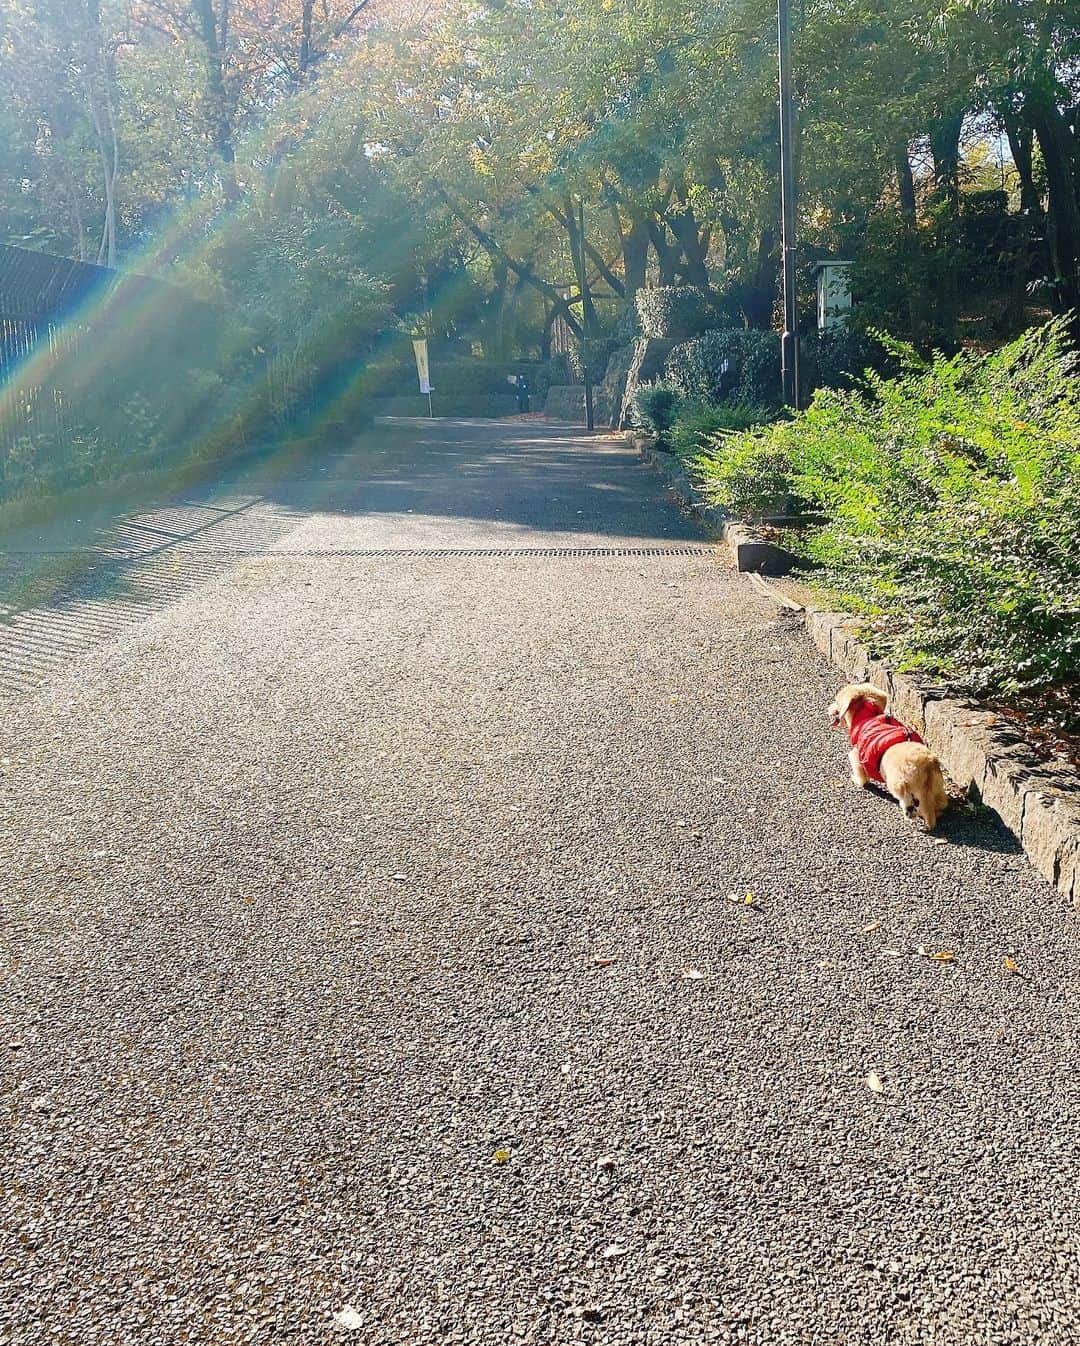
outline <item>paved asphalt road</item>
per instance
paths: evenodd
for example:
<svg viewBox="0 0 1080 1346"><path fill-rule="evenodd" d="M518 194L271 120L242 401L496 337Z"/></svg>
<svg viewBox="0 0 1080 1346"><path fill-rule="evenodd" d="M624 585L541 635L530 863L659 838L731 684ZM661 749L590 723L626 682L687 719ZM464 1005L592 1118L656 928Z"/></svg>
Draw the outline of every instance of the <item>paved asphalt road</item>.
<svg viewBox="0 0 1080 1346"><path fill-rule="evenodd" d="M51 604L0 627L3 976L0 986L0 1341L6 1346L348 1342L372 1346L478 1343L1069 1343L1080 1341L1080 929L987 814L955 812L935 840L918 833L878 794L853 794L823 712L838 680L792 623L722 565L623 446L532 423L385 426L353 451L260 466L199 497L118 525L99 545L98 569ZM20 551L56 546L55 535L20 538Z"/></svg>

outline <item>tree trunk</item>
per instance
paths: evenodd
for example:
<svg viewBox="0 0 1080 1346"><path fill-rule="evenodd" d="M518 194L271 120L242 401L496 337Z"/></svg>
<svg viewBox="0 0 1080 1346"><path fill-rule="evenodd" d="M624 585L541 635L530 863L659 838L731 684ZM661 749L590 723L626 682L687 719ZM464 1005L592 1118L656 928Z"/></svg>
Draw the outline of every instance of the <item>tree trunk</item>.
<svg viewBox="0 0 1080 1346"><path fill-rule="evenodd" d="M231 109L225 83L225 59L228 36L229 0L221 0L220 24L214 9L213 0L191 0L203 45L206 68L206 84L204 98L214 152L219 161L224 195L228 201L238 200L239 192L235 169L235 155Z"/></svg>
<svg viewBox="0 0 1080 1346"><path fill-rule="evenodd" d="M499 258L518 276L544 296L564 318L568 326L575 336L581 337L582 329L570 306L571 300L564 298L555 285L538 276L529 264L514 259L493 237L489 232L474 222L437 179L431 179L432 189L448 208L451 213L472 235L492 258Z"/></svg>
<svg viewBox="0 0 1080 1346"><path fill-rule="evenodd" d="M578 214L570 197L565 200L563 221L568 237L572 263L575 275L582 278L586 278L586 267L584 237L578 225ZM595 312L590 286L587 281L580 287L583 319L583 330L591 334L596 331Z"/></svg>
<svg viewBox="0 0 1080 1346"><path fill-rule="evenodd" d="M298 59L298 78L302 81L311 63L312 50L311 46L314 0L303 0L301 16L301 32Z"/></svg>
<svg viewBox="0 0 1080 1346"><path fill-rule="evenodd" d="M685 258L684 273L688 283L707 292L710 284L707 262L707 239L701 234L691 206L669 213L668 222Z"/></svg>
<svg viewBox="0 0 1080 1346"><path fill-rule="evenodd" d="M754 281L747 289L742 304L743 316L749 326L764 329L772 326L774 307L777 295L778 261L775 230L770 226L762 227L758 242Z"/></svg>
<svg viewBox="0 0 1080 1346"><path fill-rule="evenodd" d="M650 241L657 255L659 271L659 282L661 286L670 286L676 284L678 277L680 250L669 243L666 237L666 223L662 220L649 220L647 227Z"/></svg>
<svg viewBox="0 0 1080 1346"><path fill-rule="evenodd" d="M1033 134L1030 126L1025 125L1017 118L1006 113L1002 117L1020 184L1020 208L1022 212L1038 217L1042 215L1042 199L1034 178L1033 165Z"/></svg>
<svg viewBox="0 0 1080 1346"><path fill-rule="evenodd" d="M895 159L901 214L907 224L913 227L916 222L916 201L914 181L909 157L907 143L896 148Z"/></svg>
<svg viewBox="0 0 1080 1346"><path fill-rule="evenodd" d="M554 323L559 311L553 306L547 309L540 349L540 357L542 362L547 363L552 359L552 336Z"/></svg>
<svg viewBox="0 0 1080 1346"><path fill-rule="evenodd" d="M954 214L959 210L960 187L959 182L960 142L965 113L959 111L942 118L930 128L930 139L934 165L935 189L940 198L948 204Z"/></svg>
<svg viewBox="0 0 1080 1346"><path fill-rule="evenodd" d="M507 296L509 277L509 269L501 258L491 258L493 276L495 280L495 358L501 360L505 358L506 340Z"/></svg>
<svg viewBox="0 0 1080 1346"><path fill-rule="evenodd" d="M96 261L100 265L115 266L117 238L116 186L119 175L119 141L115 120L115 71L102 31L99 0L82 0L79 16L75 20L77 61L81 71L85 104L94 133L96 150L100 162L104 197L104 219Z"/></svg>
<svg viewBox="0 0 1080 1346"><path fill-rule="evenodd" d="M625 296L628 307L634 303L637 291L644 288L647 269L649 242L649 236L646 224L641 218L633 217L628 230L622 234L622 244Z"/></svg>
<svg viewBox="0 0 1080 1346"><path fill-rule="evenodd" d="M1042 94L1026 99L1026 110L1042 153L1048 187L1047 231L1054 274L1055 310L1063 311L1080 307L1080 204L1078 200L1078 180L1074 137L1069 124L1051 97Z"/></svg>

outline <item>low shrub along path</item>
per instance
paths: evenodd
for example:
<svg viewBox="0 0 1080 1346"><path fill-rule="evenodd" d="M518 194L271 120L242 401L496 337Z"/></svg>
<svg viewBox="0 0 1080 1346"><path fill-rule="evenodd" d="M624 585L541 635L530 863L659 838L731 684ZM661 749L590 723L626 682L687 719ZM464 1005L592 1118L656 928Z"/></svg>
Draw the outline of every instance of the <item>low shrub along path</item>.
<svg viewBox="0 0 1080 1346"><path fill-rule="evenodd" d="M1074 1343L1080 1331L1076 922L987 814L956 812L936 838L920 834L879 794L853 792L824 711L838 680L792 623L718 561L622 443L537 424L416 423L276 471L273 463L130 525L183 535L176 512L198 510L207 527L157 552L157 588L127 574L34 617L45 653L27 690L26 617L0 634L22 677L2 710L3 915L0 1341L30 1344L430 1342Z"/></svg>

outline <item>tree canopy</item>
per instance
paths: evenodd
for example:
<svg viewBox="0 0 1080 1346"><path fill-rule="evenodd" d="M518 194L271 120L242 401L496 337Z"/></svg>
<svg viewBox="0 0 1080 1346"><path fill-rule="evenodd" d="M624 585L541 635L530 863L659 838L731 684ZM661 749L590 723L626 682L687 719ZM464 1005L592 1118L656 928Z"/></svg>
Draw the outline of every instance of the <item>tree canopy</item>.
<svg viewBox="0 0 1080 1346"><path fill-rule="evenodd" d="M773 320L778 260L778 156L774 8L761 0L559 0L447 0L427 4L345 0L0 0L0 239L37 249L185 277L197 287L274 286L259 258L325 257L330 237L337 263L384 281L397 316L501 354L549 351L552 327L613 331L643 285L691 285L708 293L731 322L766 328ZM1021 326L1032 303L1060 311L1080 304L1080 11L1065 0L803 0L794 6L801 277L819 254L842 254L856 261L866 318L924 341Z"/></svg>

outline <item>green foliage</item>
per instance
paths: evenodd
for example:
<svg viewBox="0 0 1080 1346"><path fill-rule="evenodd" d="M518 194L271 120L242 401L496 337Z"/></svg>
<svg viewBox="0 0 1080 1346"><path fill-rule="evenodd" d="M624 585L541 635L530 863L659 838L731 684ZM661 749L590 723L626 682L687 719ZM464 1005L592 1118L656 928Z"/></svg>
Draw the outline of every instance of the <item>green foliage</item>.
<svg viewBox="0 0 1080 1346"><path fill-rule="evenodd" d="M884 376L896 371L896 359L885 346L871 334L848 326L842 326L803 338L800 344L800 380L805 389L850 387L859 382L868 370Z"/></svg>
<svg viewBox="0 0 1080 1346"><path fill-rule="evenodd" d="M639 427L662 438L666 435L674 422L678 393L677 389L665 383L658 381L640 385L633 394L632 403L634 423Z"/></svg>
<svg viewBox="0 0 1080 1346"><path fill-rule="evenodd" d="M699 289L688 286L661 286L637 291L636 305L641 335L647 338L686 341L698 336L715 320L715 314L710 298Z"/></svg>
<svg viewBox="0 0 1080 1346"><path fill-rule="evenodd" d="M499 396L516 398L515 388L509 382L510 376L524 376L528 382L530 400L534 407L542 406L552 381L550 367L545 363L529 361L496 361L456 357L445 357L432 350L429 357L432 386L438 392L457 397L478 397ZM384 389L388 395L407 396L414 394L417 388L417 376L411 347Z"/></svg>
<svg viewBox="0 0 1080 1346"><path fill-rule="evenodd" d="M673 452L682 457L694 457L703 450L712 437L721 433L742 432L775 418L775 409L737 402L711 403L695 399L680 399L676 403L674 419L666 438Z"/></svg>
<svg viewBox="0 0 1080 1346"><path fill-rule="evenodd" d="M744 328L729 328L710 331L673 349L668 357L665 368L666 379L686 398L720 403L731 400L761 405L778 402L780 390L780 363L779 340L775 332Z"/></svg>
<svg viewBox="0 0 1080 1346"><path fill-rule="evenodd" d="M757 431L714 439L698 464L713 500L736 513L770 513L785 496L826 522L794 536L790 544L821 568L822 581L845 606L880 616L874 627L883 649L909 667L927 668L971 689L1015 691L1068 681L1080 675L1080 387L1077 356L1067 344L1063 323L1054 322L985 357L964 353L921 361L912 348L892 344L905 372L890 381L871 375L868 391L821 390L806 413Z"/></svg>
<svg viewBox="0 0 1080 1346"><path fill-rule="evenodd" d="M0 408L0 445L16 443L17 450L0 455L0 498L50 491L162 468L180 473L275 436L294 433L305 417L334 418L354 425L370 392L369 377L376 340L391 322L382 286L351 263L346 232L338 226L267 221L256 211L231 217L206 243L201 271L187 284L161 284L149 291L142 279L121 277L97 299L84 320L89 329L59 343L57 357L44 368L31 361L13 375ZM195 298L195 283L210 299Z"/></svg>

